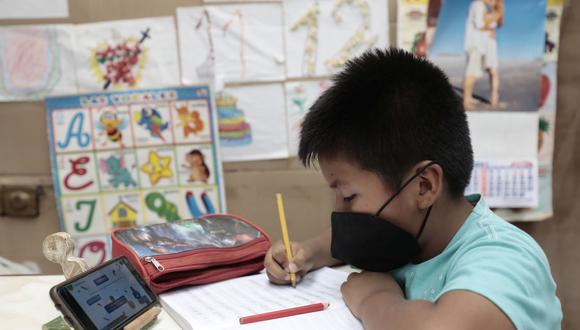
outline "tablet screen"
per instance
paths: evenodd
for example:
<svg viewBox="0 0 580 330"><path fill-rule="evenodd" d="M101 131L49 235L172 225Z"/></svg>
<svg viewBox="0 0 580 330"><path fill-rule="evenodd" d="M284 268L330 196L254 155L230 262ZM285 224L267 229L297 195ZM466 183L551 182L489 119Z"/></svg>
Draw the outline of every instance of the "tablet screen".
<svg viewBox="0 0 580 330"><path fill-rule="evenodd" d="M141 312L155 302L155 296L144 284L127 259L122 258L90 273L83 277L72 282L61 289L61 294L79 318L83 320L88 328L92 322L92 329L113 329Z"/></svg>

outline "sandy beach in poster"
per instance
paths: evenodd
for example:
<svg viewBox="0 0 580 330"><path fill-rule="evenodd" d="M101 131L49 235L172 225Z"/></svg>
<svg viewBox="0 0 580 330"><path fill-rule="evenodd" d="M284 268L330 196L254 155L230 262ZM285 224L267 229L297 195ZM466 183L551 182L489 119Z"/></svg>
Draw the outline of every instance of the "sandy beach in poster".
<svg viewBox="0 0 580 330"><path fill-rule="evenodd" d="M542 67L542 59L532 61L520 60L500 60L498 69L501 73L500 78L500 101L498 107L495 109L489 105L490 85L487 78L483 77L476 82L474 88L474 97L477 99L481 98L483 101L476 106L474 110L529 111L537 111L539 106L540 94L540 78ZM448 76L451 83L458 93L462 94L465 68L465 56L442 56L429 58L432 62L444 70Z"/></svg>

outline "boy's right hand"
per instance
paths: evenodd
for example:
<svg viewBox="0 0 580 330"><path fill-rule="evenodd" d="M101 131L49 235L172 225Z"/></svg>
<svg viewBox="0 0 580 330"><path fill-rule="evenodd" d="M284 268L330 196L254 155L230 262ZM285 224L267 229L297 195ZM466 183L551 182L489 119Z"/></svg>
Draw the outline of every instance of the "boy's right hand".
<svg viewBox="0 0 580 330"><path fill-rule="evenodd" d="M291 242L292 253L293 257L292 263L289 263L286 255L286 251L282 241L276 241L268 251L265 257L264 264L269 279L272 283L279 284L290 284L290 273L292 272L296 273L297 281L298 281L309 271L313 268L313 255L312 251L307 245L302 242Z"/></svg>

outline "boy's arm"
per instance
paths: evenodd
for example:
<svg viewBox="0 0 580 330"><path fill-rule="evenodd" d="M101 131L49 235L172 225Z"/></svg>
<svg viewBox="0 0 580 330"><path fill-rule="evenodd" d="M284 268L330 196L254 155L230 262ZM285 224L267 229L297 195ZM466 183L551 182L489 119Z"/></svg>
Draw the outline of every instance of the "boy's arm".
<svg viewBox="0 0 580 330"><path fill-rule="evenodd" d="M378 329L468 329L486 329L511 330L516 329L509 319L497 306L487 299L473 292L461 290L451 291L442 295L435 304L425 300L406 300L401 289L390 274L364 272L360 274L352 274L342 288L343 298L355 316L361 319L365 329L369 330Z"/></svg>
<svg viewBox="0 0 580 330"><path fill-rule="evenodd" d="M515 330L514 326L505 314L494 304L482 296L471 292L457 290L443 295L435 304L425 300L406 300L401 296L397 297L384 293L373 295L366 301L361 312L361 319L366 330L391 328L396 329L460 329L464 330L473 329Z"/></svg>

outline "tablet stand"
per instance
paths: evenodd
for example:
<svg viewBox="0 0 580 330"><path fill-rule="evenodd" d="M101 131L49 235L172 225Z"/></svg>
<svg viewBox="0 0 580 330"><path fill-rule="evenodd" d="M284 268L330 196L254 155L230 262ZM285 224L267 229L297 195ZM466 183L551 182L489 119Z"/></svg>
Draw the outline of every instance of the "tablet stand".
<svg viewBox="0 0 580 330"><path fill-rule="evenodd" d="M51 262L60 264L66 279L70 278L87 270L88 267L84 259L76 257L73 255L75 247L75 243L70 234L63 232L57 232L46 237L43 242L43 254Z"/></svg>

